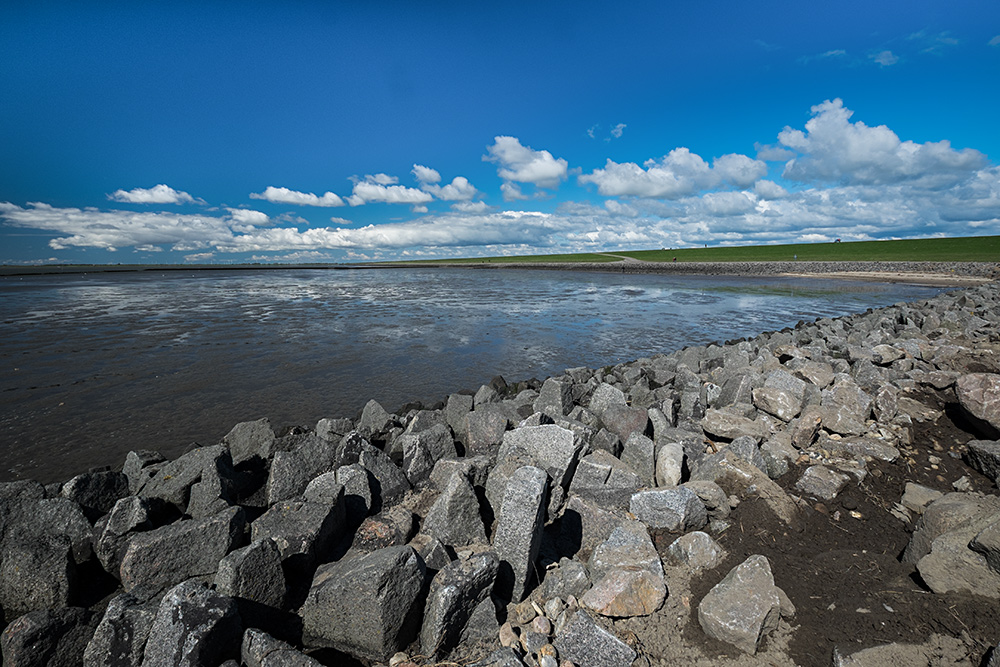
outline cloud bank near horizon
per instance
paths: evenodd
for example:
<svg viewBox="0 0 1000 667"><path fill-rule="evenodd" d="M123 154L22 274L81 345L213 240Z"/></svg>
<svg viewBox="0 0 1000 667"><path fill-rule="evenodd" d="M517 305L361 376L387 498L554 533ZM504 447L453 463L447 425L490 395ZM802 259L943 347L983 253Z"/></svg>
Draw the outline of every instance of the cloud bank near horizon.
<svg viewBox="0 0 1000 667"><path fill-rule="evenodd" d="M73 248L181 252L190 261L206 261L239 253L291 253L274 259L330 257L324 251L341 251L346 259L501 254L540 250L562 252L717 244L806 242L1000 233L1000 169L974 148L954 149L947 140L919 143L902 139L886 125L871 126L851 120L853 112L838 98L814 106L803 129L784 127L770 143L758 144L756 157L735 153L707 159L680 145L641 164L607 158L604 167L570 166L568 160L523 144L517 137L497 135L481 160L497 165L498 195L508 204L559 195L562 201L548 211L498 210L483 200L490 197L461 175L446 183L437 170L414 162L411 173L416 187L400 184L398 177L380 173L354 178L350 194L314 193L271 185L247 198L285 207L348 207L403 204L411 207L411 219L357 226L342 218L330 219L338 226L311 226L301 219L238 207L208 208L196 213L149 209L149 205L206 206L204 201L163 184L148 189L118 190L107 196L113 202L144 207L140 210L55 207L45 203L0 203L0 218L6 226L37 230L53 235L47 244L54 250ZM448 210L429 210L439 202L447 203Z"/></svg>

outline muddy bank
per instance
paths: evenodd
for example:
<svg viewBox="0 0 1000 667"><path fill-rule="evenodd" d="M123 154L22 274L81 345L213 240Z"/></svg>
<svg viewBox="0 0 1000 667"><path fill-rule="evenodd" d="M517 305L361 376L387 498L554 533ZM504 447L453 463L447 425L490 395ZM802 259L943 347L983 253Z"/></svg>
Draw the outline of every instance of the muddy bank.
<svg viewBox="0 0 1000 667"><path fill-rule="evenodd" d="M755 276L766 275L812 276L825 275L839 279L845 279L963 287L984 284L1000 277L1000 264L985 262L815 262L807 261L775 262L650 262L630 260L619 262L597 263L514 263L441 264L437 265L485 269L530 268L544 270L579 270L624 273Z"/></svg>
<svg viewBox="0 0 1000 667"><path fill-rule="evenodd" d="M1000 288L991 283L866 313L814 322L721 345L698 346L601 369L575 368L543 382L494 380L473 394L454 394L439 405L409 405L394 415L372 400L357 418L329 415L309 427L276 434L266 420L238 424L218 445L196 448L171 462L151 451L131 451L120 469L88 471L62 484L0 484L0 602L8 624L0 640L8 664L31 664L30 655L59 656L66 664L423 665L445 661L483 665L775 665L983 664L1000 639L1000 495Z"/></svg>

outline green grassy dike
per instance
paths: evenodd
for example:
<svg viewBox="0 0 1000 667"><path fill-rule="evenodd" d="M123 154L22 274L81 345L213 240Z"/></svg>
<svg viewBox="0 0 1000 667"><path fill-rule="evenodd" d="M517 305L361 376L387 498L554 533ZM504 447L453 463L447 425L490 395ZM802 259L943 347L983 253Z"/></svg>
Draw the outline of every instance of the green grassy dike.
<svg viewBox="0 0 1000 667"><path fill-rule="evenodd" d="M601 254L541 255L416 261L411 264L549 263L560 262L599 262L620 261L623 257L652 262L704 262L845 261L966 262L1000 262L1000 236L973 237L799 244L689 248L634 251L617 251Z"/></svg>

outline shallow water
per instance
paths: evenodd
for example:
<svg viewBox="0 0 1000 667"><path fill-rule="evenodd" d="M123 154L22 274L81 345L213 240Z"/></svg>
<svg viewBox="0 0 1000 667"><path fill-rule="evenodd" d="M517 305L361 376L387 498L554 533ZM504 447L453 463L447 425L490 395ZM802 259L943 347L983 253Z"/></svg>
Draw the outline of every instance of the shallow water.
<svg viewBox="0 0 1000 667"><path fill-rule="evenodd" d="M509 381L560 374L566 367L611 365L692 345L753 335L806 321L932 296L941 289L906 285L775 277L672 276L525 270L352 270L186 271L6 277L0 280L0 481L29 477L45 482L64 480L95 465L119 466L130 449L155 449L174 457L192 443L215 444L237 422L267 416L278 431L289 425L313 425L322 417L353 416L373 397L391 411L410 400L435 402L460 389L475 389L499 373Z"/></svg>

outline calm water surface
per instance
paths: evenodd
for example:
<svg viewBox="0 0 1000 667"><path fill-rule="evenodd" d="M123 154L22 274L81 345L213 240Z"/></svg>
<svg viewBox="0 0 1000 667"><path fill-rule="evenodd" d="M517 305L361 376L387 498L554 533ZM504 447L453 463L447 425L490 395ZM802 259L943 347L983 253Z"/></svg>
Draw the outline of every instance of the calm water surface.
<svg viewBox="0 0 1000 667"><path fill-rule="evenodd" d="M392 411L411 399L433 403L460 389L475 389L499 373L509 381L553 375L573 366L600 367L697 344L754 335L824 316L835 316L934 295L939 288L810 279L635 275L559 271L395 270L219 272L209 271L6 277L0 281L0 481L30 477L46 482L64 480L95 465L119 466L130 449L155 449L174 457L192 443L214 444L237 422L267 416L278 431L289 425L313 425L322 417L354 416L371 397Z"/></svg>

